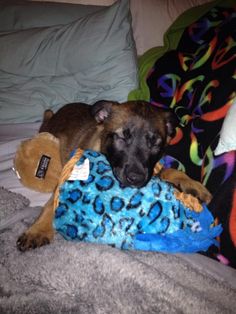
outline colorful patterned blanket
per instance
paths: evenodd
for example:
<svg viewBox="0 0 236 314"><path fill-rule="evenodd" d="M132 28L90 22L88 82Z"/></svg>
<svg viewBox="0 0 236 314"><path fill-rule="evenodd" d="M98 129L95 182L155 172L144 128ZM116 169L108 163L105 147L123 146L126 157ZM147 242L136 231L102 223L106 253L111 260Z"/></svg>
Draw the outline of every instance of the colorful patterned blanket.
<svg viewBox="0 0 236 314"><path fill-rule="evenodd" d="M167 155L164 163L170 167L180 168L193 178L204 183L213 195L217 195L223 186L236 170L236 152L232 151L218 156L214 156L214 150L218 142L220 132L224 118L236 95L236 6L231 8L214 7L206 14L185 29L176 50L170 51L158 60L150 71L147 80L150 91L150 101L157 106L173 109L179 118L180 124L175 137L167 150ZM236 266L236 251L229 234L226 242L222 236L221 246L224 256L233 251L235 252L231 258L231 264ZM215 214L222 217L218 211L224 211L224 220L220 219L224 224L224 233L229 232L228 221L233 205L232 201L227 208L220 208Z"/></svg>

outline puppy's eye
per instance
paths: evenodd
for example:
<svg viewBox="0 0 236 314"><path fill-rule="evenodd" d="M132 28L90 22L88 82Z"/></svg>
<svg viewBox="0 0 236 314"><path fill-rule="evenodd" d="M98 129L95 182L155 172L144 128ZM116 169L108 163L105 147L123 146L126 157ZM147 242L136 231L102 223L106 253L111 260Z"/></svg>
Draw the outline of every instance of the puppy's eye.
<svg viewBox="0 0 236 314"><path fill-rule="evenodd" d="M126 141L124 137L122 136L121 138L120 134L115 133L114 132L112 137L113 139L113 143L114 147L118 150L123 150L126 144Z"/></svg>
<svg viewBox="0 0 236 314"><path fill-rule="evenodd" d="M154 134L148 134L146 137L148 147L150 148L159 146L161 142L161 137Z"/></svg>
<svg viewBox="0 0 236 314"><path fill-rule="evenodd" d="M129 129L124 129L123 132L123 136L125 140L127 140L131 138L131 133Z"/></svg>
<svg viewBox="0 0 236 314"><path fill-rule="evenodd" d="M117 131L119 132L114 133L113 137L115 140L120 139L118 140L123 140L124 142L128 142L131 138L131 133L129 129L126 129L122 130Z"/></svg>

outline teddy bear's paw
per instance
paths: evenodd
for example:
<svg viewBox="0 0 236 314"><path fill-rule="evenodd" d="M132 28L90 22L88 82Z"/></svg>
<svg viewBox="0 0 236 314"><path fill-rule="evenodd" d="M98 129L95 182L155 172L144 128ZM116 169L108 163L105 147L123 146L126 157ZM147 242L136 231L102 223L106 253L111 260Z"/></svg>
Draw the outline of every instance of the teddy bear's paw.
<svg viewBox="0 0 236 314"><path fill-rule="evenodd" d="M50 243L53 237L53 235L40 232L35 233L33 232L25 232L19 237L16 244L17 244L17 248L22 252L24 252L30 249L34 249Z"/></svg>

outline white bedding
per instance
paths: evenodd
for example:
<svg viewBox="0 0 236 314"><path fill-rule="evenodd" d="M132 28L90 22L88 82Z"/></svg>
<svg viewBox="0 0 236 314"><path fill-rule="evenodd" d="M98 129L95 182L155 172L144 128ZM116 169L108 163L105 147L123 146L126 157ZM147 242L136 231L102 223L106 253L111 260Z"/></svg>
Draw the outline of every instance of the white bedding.
<svg viewBox="0 0 236 314"><path fill-rule="evenodd" d="M34 136L37 132L41 123L27 123L25 124L14 124L0 125L0 185L14 192L20 193L26 197L30 200L30 206L42 206L48 199L50 194L46 193L42 193L36 192L25 187L21 183L12 169L13 165L13 161L16 150L21 141Z"/></svg>

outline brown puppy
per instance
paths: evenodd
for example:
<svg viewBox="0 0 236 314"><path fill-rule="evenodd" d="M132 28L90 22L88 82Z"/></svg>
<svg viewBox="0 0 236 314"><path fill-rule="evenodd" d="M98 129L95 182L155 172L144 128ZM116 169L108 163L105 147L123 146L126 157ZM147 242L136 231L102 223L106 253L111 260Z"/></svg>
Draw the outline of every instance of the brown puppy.
<svg viewBox="0 0 236 314"><path fill-rule="evenodd" d="M172 111L160 109L143 101L133 101L121 104L108 101L100 101L91 107L82 103L69 104L60 109L55 115L51 110L45 112L44 121L39 132L49 132L60 139L61 159L64 165L69 158L69 155L75 148L88 149L99 151L105 154L112 167L115 177L125 186L142 187L151 179L155 165L162 156L169 141L173 135L178 121ZM17 247L22 251L41 246L50 242L53 238L54 232L52 224L54 215L53 204L53 196L44 207L43 212L33 225L17 240ZM208 203L211 198L210 193L198 182L191 179L183 173L173 169L165 169L160 172L160 177L165 180L174 184L184 192L191 193L196 196L202 201Z"/></svg>

